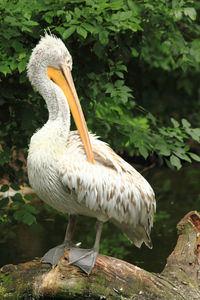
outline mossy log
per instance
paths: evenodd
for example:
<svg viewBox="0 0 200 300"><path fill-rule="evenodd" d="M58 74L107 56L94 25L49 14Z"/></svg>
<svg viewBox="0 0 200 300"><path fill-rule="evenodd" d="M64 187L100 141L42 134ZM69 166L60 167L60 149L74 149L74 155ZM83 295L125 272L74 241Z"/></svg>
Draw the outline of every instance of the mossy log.
<svg viewBox="0 0 200 300"><path fill-rule="evenodd" d="M185 216L177 225L178 235L177 245L168 258L167 263L162 273L158 274L148 272L138 267L121 260L103 255L98 255L95 267L89 276L76 267L68 264L68 252L66 252L56 268L52 268L47 264L41 264L39 259L17 265L5 265L0 270L0 299L86 299L155 299L170 299L177 300L200 299L200 230L200 216L196 211L192 211Z"/></svg>

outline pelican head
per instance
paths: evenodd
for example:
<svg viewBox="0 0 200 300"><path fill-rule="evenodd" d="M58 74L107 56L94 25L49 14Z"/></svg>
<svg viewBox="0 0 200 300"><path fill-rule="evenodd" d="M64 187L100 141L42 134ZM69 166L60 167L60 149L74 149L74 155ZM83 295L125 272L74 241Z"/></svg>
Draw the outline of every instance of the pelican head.
<svg viewBox="0 0 200 300"><path fill-rule="evenodd" d="M59 97L55 97L57 87L59 87L61 93L60 98L64 96L68 103L81 138L83 143L88 160L93 164L94 162L92 149L87 127L83 113L80 104L71 73L72 67L72 58L68 50L62 41L54 35L50 35L46 33L41 39L37 45L33 50L27 67L29 80L37 89L42 95L45 99L49 106L53 106L55 101L59 101Z"/></svg>
<svg viewBox="0 0 200 300"><path fill-rule="evenodd" d="M62 40L53 35L50 35L46 33L44 37L43 36L37 45L33 50L27 67L28 71L28 75L29 79L34 86L35 82L36 74L38 74L39 70L47 70L49 66L56 69L60 69L60 66L64 66L68 68L71 72L72 68L72 58L68 50L62 41Z"/></svg>

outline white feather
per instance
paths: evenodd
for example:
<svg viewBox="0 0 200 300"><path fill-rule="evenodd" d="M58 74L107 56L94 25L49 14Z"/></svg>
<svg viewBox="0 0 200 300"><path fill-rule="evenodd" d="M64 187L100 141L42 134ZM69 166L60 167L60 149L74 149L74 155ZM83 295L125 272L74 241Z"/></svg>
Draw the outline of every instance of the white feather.
<svg viewBox="0 0 200 300"><path fill-rule="evenodd" d="M88 162L78 131L70 132L70 111L65 97L61 89L46 76L47 67L50 66L56 68L65 63L71 70L72 66L72 60L70 54L61 40L46 34L33 51L28 66L28 75L30 80L42 95L46 101L49 112L49 120L42 128L35 133L31 139L28 157L28 172L30 183L42 200L63 213L78 214L94 217L104 222L110 220L117 226L139 247L143 241L148 245L151 246L149 234L153 223L153 217L155 209L155 199L153 190L145 179L130 165L119 156L105 143L101 141L94 135L90 134L90 138L94 155L95 164L93 165Z"/></svg>

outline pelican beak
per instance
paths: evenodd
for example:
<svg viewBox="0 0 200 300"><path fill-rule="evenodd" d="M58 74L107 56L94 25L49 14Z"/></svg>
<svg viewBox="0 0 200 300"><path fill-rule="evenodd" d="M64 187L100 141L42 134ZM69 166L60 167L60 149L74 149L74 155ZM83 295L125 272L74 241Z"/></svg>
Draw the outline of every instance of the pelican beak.
<svg viewBox="0 0 200 300"><path fill-rule="evenodd" d="M93 164L94 164L94 160L92 148L88 131L87 127L81 106L78 97L70 70L67 66L61 65L60 70L52 67L48 67L47 72L47 76L57 84L62 90L67 100L72 114L77 128L84 146L85 151L89 162Z"/></svg>

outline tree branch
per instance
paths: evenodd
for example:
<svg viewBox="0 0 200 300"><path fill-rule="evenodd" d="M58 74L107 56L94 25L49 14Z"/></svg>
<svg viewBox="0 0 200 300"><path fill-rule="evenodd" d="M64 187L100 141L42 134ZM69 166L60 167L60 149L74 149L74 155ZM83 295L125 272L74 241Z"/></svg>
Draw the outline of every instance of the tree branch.
<svg viewBox="0 0 200 300"><path fill-rule="evenodd" d="M30 299L44 297L54 297L54 299L130 299L174 299L178 300L189 299L200 299L200 282L199 275L200 269L199 265L200 259L200 216L196 211L192 211L185 216L177 225L178 233L177 245L168 258L166 266L161 274L156 274L148 272L138 267L121 260L103 255L98 255L95 267L90 275L88 276L76 267L68 264L68 250L65 254L56 268L52 268L48 265L42 264L37 260L17 265L6 265L0 269L0 299Z"/></svg>

